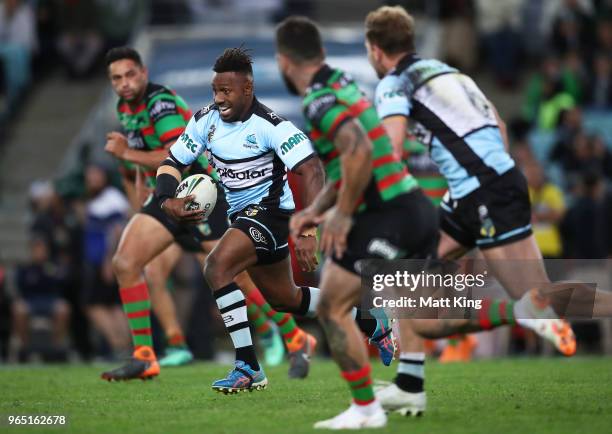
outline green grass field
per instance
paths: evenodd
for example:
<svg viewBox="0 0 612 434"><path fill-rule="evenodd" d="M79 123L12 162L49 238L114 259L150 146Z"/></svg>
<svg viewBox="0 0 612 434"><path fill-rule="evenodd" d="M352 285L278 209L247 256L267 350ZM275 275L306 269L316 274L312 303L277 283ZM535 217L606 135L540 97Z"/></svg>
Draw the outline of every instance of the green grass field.
<svg viewBox="0 0 612 434"><path fill-rule="evenodd" d="M149 382L105 383L97 377L104 367L74 366L60 367L0 368L0 432L13 433L47 432L110 433L229 433L312 433L312 425L315 421L333 416L347 407L349 397L346 385L341 381L336 367L329 361L315 360L309 380L288 381L285 366L267 370L270 384L266 391L227 396L213 393L210 388L211 381L224 375L228 367L211 364L196 364L183 368L165 369L159 378ZM385 433L494 433L612 433L612 358L588 358L562 359L506 360L455 365L427 364L428 413L419 419L391 415ZM65 428L6 426L7 414L63 414L68 416L69 426ZM394 369L374 365L375 379L391 379Z"/></svg>

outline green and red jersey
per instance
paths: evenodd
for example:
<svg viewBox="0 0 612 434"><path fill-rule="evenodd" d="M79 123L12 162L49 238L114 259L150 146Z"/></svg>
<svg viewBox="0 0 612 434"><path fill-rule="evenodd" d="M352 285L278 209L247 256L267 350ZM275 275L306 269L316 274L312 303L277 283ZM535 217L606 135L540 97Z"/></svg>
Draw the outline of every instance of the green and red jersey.
<svg viewBox="0 0 612 434"><path fill-rule="evenodd" d="M343 123L351 119L357 119L373 144L373 157L372 178L357 208L357 212L379 208L400 195L410 192L418 187L416 180L409 174L404 164L394 156L391 143L377 114L375 109L353 80L341 70L331 68L325 64L316 74L304 98L303 109L307 129L315 148L325 167L328 181L341 185L341 175L340 154L334 143L335 134Z"/></svg>
<svg viewBox="0 0 612 434"><path fill-rule="evenodd" d="M404 142L403 151L403 160L423 191L429 198L435 206L439 206L448 188L448 184L446 180L440 173L437 166L430 157L428 152L427 147L413 137L409 136Z"/></svg>
<svg viewBox="0 0 612 434"><path fill-rule="evenodd" d="M137 107L133 108L124 99L119 99L117 106L117 113L119 121L125 130L130 148L143 151L162 151L166 149L167 145L172 144L183 132L193 114L185 101L173 91L159 84L149 83L146 88L144 97ZM209 173L213 170L205 156L203 156L190 167L190 173ZM155 188L156 168L144 167L145 182L147 187ZM134 168L135 164L127 163L127 168Z"/></svg>

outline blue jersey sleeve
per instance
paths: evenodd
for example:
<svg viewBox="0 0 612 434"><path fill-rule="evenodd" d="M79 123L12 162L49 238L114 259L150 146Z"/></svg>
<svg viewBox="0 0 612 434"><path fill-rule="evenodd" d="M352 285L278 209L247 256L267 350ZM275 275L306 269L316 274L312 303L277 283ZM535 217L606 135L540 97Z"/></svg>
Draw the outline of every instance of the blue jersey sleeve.
<svg viewBox="0 0 612 434"><path fill-rule="evenodd" d="M375 97L377 113L381 119L392 116L409 116L412 107L404 81L401 76L395 75L387 75L377 85Z"/></svg>
<svg viewBox="0 0 612 434"><path fill-rule="evenodd" d="M289 121L283 121L272 128L268 129L267 138L267 148L273 150L281 159L285 165L291 170L296 167L302 162L312 157L315 153L313 146L306 134L299 130L294 124Z"/></svg>
<svg viewBox="0 0 612 434"><path fill-rule="evenodd" d="M205 121L204 119L195 120L196 118L192 117L184 131L170 148L171 154L177 159L179 163L186 165L191 165L204 151L206 147L205 137L200 133L202 125Z"/></svg>

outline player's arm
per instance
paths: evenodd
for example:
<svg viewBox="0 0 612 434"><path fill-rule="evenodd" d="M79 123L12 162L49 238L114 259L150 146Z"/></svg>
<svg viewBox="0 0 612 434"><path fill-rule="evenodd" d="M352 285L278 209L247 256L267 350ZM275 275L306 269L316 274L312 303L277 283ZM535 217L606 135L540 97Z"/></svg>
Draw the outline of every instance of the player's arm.
<svg viewBox="0 0 612 434"><path fill-rule="evenodd" d="M360 124L354 119L349 119L338 128L334 140L336 148L340 154L341 174L341 182L339 187L335 204L323 216L319 217L318 222L324 222L324 229L321 239L321 249L328 255L335 254L338 258L342 257L346 247L348 234L352 225L352 215L371 178L372 166L372 152L373 146Z"/></svg>
<svg viewBox="0 0 612 434"><path fill-rule="evenodd" d="M338 195L335 206L343 213L352 215L356 208L358 202L370 181L372 169L372 152L373 146L366 133L357 120L352 119L341 126L338 131L334 142L340 154L342 181L338 191Z"/></svg>
<svg viewBox="0 0 612 434"><path fill-rule="evenodd" d="M312 203L324 184L324 173L321 162L317 156L311 143L307 136L289 121L283 121L265 130L266 147L273 150L282 161L288 169L303 177L302 186L303 203L306 208ZM316 234L316 224L312 224L295 234L294 238L296 258L303 271L314 271L317 265L316 252L317 245Z"/></svg>
<svg viewBox="0 0 612 434"><path fill-rule="evenodd" d="M293 172L303 177L301 184L302 186L302 202L305 208L310 208L317 199L325 184L325 173L320 159L313 153L307 160L296 168L292 169Z"/></svg>
<svg viewBox="0 0 612 434"><path fill-rule="evenodd" d="M317 245L316 241L317 229L314 223L305 226L300 223L300 217L298 216L296 221L290 221L290 231L294 226L300 230L295 230L293 238L295 242L294 249L297 259L303 271L314 271L318 263L316 252ZM302 199L306 210L310 207L324 186L325 180L325 174L320 160L314 153L304 161L292 169L293 172L303 177L301 184L302 186ZM306 213L301 216L308 215Z"/></svg>
<svg viewBox="0 0 612 434"><path fill-rule="evenodd" d="M195 222L200 222L203 218L204 214L203 210L185 211L186 204L196 198L193 196L188 196L184 198L175 198L175 192L181 180L183 171L201 155L204 149L204 143L200 139L195 119L193 117L184 131L170 149L168 157L162 162L157 171L156 180L156 189L155 193L158 198L161 207L164 212L177 220L188 223Z"/></svg>
<svg viewBox="0 0 612 434"><path fill-rule="evenodd" d="M168 149L172 146L173 142L169 143L163 147L153 151L146 151L129 148L127 137L119 132L114 131L107 134L106 141L105 150L120 160L126 161L151 168L158 168L162 161L166 159L168 155Z"/></svg>
<svg viewBox="0 0 612 434"><path fill-rule="evenodd" d="M406 137L406 133L408 125L408 117L401 115L393 115L384 118L382 122L387 134L391 141L394 155L401 160L403 153L403 148Z"/></svg>
<svg viewBox="0 0 612 434"><path fill-rule="evenodd" d="M408 126L408 118L411 108L411 104L403 88L404 86L402 82L398 76L390 75L384 78L378 85L376 89L376 109L379 116L381 118L387 134L390 138L395 156L401 159Z"/></svg>
<svg viewBox="0 0 612 434"><path fill-rule="evenodd" d="M156 189L155 193L159 199L160 206L165 213L179 221L187 223L196 223L201 221L204 217L204 210L186 211L186 205L196 197L192 195L182 198L175 198L175 192L181 180L182 172L186 169L187 165L183 165L170 153L167 159L164 160L158 169L156 177Z"/></svg>

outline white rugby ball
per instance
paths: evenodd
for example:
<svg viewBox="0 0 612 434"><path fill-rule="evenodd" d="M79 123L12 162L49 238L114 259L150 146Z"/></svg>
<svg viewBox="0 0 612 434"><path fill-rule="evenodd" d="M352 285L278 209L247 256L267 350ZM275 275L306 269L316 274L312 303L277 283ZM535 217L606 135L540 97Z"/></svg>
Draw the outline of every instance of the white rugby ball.
<svg viewBox="0 0 612 434"><path fill-rule="evenodd" d="M202 210L205 212L204 219L208 218L212 212L215 206L217 198L217 187L210 176L203 174L195 174L184 179L178 186L175 194L176 198L183 198L191 195L195 195L195 199L187 203L186 210Z"/></svg>

